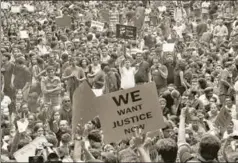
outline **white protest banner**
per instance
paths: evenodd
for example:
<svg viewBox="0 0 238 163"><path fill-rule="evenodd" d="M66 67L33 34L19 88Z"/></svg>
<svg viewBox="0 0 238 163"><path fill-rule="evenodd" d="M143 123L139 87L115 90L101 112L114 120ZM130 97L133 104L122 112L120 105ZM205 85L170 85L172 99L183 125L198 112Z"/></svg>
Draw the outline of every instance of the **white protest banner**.
<svg viewBox="0 0 238 163"><path fill-rule="evenodd" d="M11 4L7 2L1 2L1 9L6 10L10 8L11 6Z"/></svg>
<svg viewBox="0 0 238 163"><path fill-rule="evenodd" d="M21 7L19 6L11 6L11 12L14 13L20 13L21 11Z"/></svg>
<svg viewBox="0 0 238 163"><path fill-rule="evenodd" d="M28 12L34 12L35 11L35 7L30 5L27 5L25 6Z"/></svg>
<svg viewBox="0 0 238 163"><path fill-rule="evenodd" d="M163 44L163 47L162 48L164 52L173 52L175 47L175 44L173 43L169 43L167 44Z"/></svg>
<svg viewBox="0 0 238 163"><path fill-rule="evenodd" d="M159 104L157 90L154 82L142 85L139 85L136 87L103 95L99 97L96 97L93 103L94 107L97 111L99 115L102 127L104 137L104 141L107 143L114 142L124 138L128 138L132 136L136 128L142 128L144 132L153 131L164 127L165 126L163 118L162 111Z"/></svg>
<svg viewBox="0 0 238 163"><path fill-rule="evenodd" d="M76 127L78 124L79 123L84 123L80 125L83 125L97 116L96 110L92 110L93 108L92 109L93 104L92 103L92 99L95 98L95 94L92 91L89 85L85 80L84 82L80 84L80 85L75 91L73 97L73 111L72 122L73 134L76 129Z"/></svg>
<svg viewBox="0 0 238 163"><path fill-rule="evenodd" d="M29 35L27 31L25 29L24 31L20 31L20 38L25 39L25 38L29 38Z"/></svg>
<svg viewBox="0 0 238 163"><path fill-rule="evenodd" d="M232 119L232 118L227 109L224 108L223 107L216 118L215 123L216 126L221 127L221 129L225 129L229 124Z"/></svg>
<svg viewBox="0 0 238 163"><path fill-rule="evenodd" d="M28 126L29 122L27 119L20 119L22 120L18 120L17 123L19 133L21 133L25 132Z"/></svg>
<svg viewBox="0 0 238 163"><path fill-rule="evenodd" d="M98 31L103 31L104 27L104 23L97 21L91 21L91 27L96 27Z"/></svg>
<svg viewBox="0 0 238 163"><path fill-rule="evenodd" d="M29 157L31 156L35 156L35 150L44 143L47 143L48 142L45 137L38 137L31 142L25 146L14 153L13 155L17 162L28 162Z"/></svg>

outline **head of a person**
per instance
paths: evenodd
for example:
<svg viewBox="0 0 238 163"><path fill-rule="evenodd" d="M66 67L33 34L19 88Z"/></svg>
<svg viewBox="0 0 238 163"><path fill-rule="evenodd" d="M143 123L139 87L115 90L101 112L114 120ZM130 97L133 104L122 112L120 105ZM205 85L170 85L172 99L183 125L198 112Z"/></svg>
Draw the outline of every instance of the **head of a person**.
<svg viewBox="0 0 238 163"><path fill-rule="evenodd" d="M80 62L80 66L83 67L85 67L89 65L89 61L85 58L83 58Z"/></svg>
<svg viewBox="0 0 238 163"><path fill-rule="evenodd" d="M210 105L210 110L212 115L217 115L218 113L218 109L216 104L212 103Z"/></svg>
<svg viewBox="0 0 238 163"><path fill-rule="evenodd" d="M69 61L71 66L76 66L78 62L76 58L74 57L72 57L72 59L71 57Z"/></svg>
<svg viewBox="0 0 238 163"><path fill-rule="evenodd" d="M177 143L172 139L171 138L167 138L165 139L160 139L156 144L158 155L160 155L163 161L166 162L174 163L176 161L178 149Z"/></svg>
<svg viewBox="0 0 238 163"><path fill-rule="evenodd" d="M29 111L28 104L24 102L21 107L21 111L24 113L27 113Z"/></svg>
<svg viewBox="0 0 238 163"><path fill-rule="evenodd" d="M69 143L71 140L71 135L69 133L65 133L61 136L61 140L63 144L64 145L69 144Z"/></svg>
<svg viewBox="0 0 238 163"><path fill-rule="evenodd" d="M118 163L119 162L116 156L116 155L111 152L103 152L102 155L102 161L106 163Z"/></svg>
<svg viewBox="0 0 238 163"><path fill-rule="evenodd" d="M44 130L43 126L39 125L35 125L34 130L35 133L37 137L45 136L44 135Z"/></svg>
<svg viewBox="0 0 238 163"><path fill-rule="evenodd" d="M136 55L136 60L139 64L140 63L143 61L143 54L141 52L137 52Z"/></svg>
<svg viewBox="0 0 238 163"><path fill-rule="evenodd" d="M55 111L53 114L53 118L52 116L53 120L55 120L59 122L60 120L60 112L59 111Z"/></svg>
<svg viewBox="0 0 238 163"><path fill-rule="evenodd" d="M184 71L186 67L186 61L184 60L180 60L178 61L176 66L178 70Z"/></svg>
<svg viewBox="0 0 238 163"><path fill-rule="evenodd" d="M102 136L99 130L93 130L91 131L90 131L88 135L88 139L91 145L92 146L96 145L94 144L97 143L95 144L100 143L102 142Z"/></svg>
<svg viewBox="0 0 238 163"><path fill-rule="evenodd" d="M29 126L33 125L35 121L35 117L34 114L29 114L27 120L28 118Z"/></svg>
<svg viewBox="0 0 238 163"><path fill-rule="evenodd" d="M104 57L108 55L108 50L104 45L104 48L103 46L101 50L102 52L102 56L104 56Z"/></svg>
<svg viewBox="0 0 238 163"><path fill-rule="evenodd" d="M19 68L24 66L25 64L25 58L24 57L21 57L17 58L16 62L16 66L19 67Z"/></svg>
<svg viewBox="0 0 238 163"><path fill-rule="evenodd" d="M208 87L203 91L205 92L205 96L209 99L213 96L213 88L212 87Z"/></svg>
<svg viewBox="0 0 238 163"><path fill-rule="evenodd" d="M48 66L46 70L47 74L47 75L49 78L53 78L55 74L55 70L53 66Z"/></svg>
<svg viewBox="0 0 238 163"><path fill-rule="evenodd" d="M166 106L167 102L165 98L160 98L159 100L161 109L164 110Z"/></svg>
<svg viewBox="0 0 238 163"><path fill-rule="evenodd" d="M66 132L67 131L69 126L68 125L68 121L66 120L61 120L59 124L59 128L61 132Z"/></svg>
<svg viewBox="0 0 238 163"><path fill-rule="evenodd" d="M16 100L22 100L23 98L23 94L22 90L18 89L20 90L17 90L16 95Z"/></svg>
<svg viewBox="0 0 238 163"><path fill-rule="evenodd" d="M208 81L212 81L212 79L211 74L207 73L205 75L205 80Z"/></svg>
<svg viewBox="0 0 238 163"><path fill-rule="evenodd" d="M208 161L209 159L210 161L218 158L218 151L220 150L221 144L219 138L215 136L210 134L207 134L203 136L199 144L199 155L204 159Z"/></svg>
<svg viewBox="0 0 238 163"><path fill-rule="evenodd" d="M99 63L99 57L95 55L93 58L93 62L95 66L96 65Z"/></svg>
<svg viewBox="0 0 238 163"><path fill-rule="evenodd" d="M128 58L126 61L125 59L125 66L126 68L130 68L131 64L131 62Z"/></svg>
<svg viewBox="0 0 238 163"><path fill-rule="evenodd" d="M10 53L4 53L2 59L3 64L4 63L8 61L10 61L11 57Z"/></svg>
<svg viewBox="0 0 238 163"><path fill-rule="evenodd" d="M153 65L157 67L160 65L159 59L156 57L154 57L153 60Z"/></svg>
<svg viewBox="0 0 238 163"><path fill-rule="evenodd" d="M64 107L70 108L71 106L71 102L70 97L66 95L66 96L63 97L62 103Z"/></svg>
<svg viewBox="0 0 238 163"><path fill-rule="evenodd" d="M216 104L217 102L217 101L216 97L211 97L209 101L211 104Z"/></svg>
<svg viewBox="0 0 238 163"><path fill-rule="evenodd" d="M234 129L234 121L233 123L232 119L227 127L227 132L229 133L233 133Z"/></svg>
<svg viewBox="0 0 238 163"><path fill-rule="evenodd" d="M226 106L230 108L231 106L232 108L233 103L232 98L229 96L227 96L225 100Z"/></svg>

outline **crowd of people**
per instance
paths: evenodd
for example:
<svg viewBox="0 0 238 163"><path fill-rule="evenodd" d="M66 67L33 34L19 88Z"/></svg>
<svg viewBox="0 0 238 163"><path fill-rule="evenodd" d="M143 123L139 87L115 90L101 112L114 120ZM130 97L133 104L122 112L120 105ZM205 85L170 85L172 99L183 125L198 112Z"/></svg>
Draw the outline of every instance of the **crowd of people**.
<svg viewBox="0 0 238 163"><path fill-rule="evenodd" d="M13 154L39 137L44 137L49 141L36 148L35 156L42 156L44 161L81 162L164 162L168 163L181 162L234 162L238 161L238 95L238 45L238 13L236 9L238 5L237 1L192 1L188 0L180 1L128 1L21 1L1 2L1 80L1 162L17 162ZM108 144L104 144L100 121L100 117L96 117L84 125L79 123L76 133L72 133L72 108L74 91L85 80L97 96L133 87L150 82L155 82L157 89L160 106L162 110L166 126L158 131L158 135L152 137L140 130L136 130L133 138L120 140ZM137 27L137 40L130 40L116 37L115 23ZM71 23L61 27L56 18L68 15ZM226 124L217 124L217 118L222 111L230 121ZM98 21L104 23L103 31L91 26L91 21ZM168 44L174 46L171 51L166 51L163 47ZM20 129L20 123L27 123L27 128ZM106 13L113 18L105 22Z"/></svg>

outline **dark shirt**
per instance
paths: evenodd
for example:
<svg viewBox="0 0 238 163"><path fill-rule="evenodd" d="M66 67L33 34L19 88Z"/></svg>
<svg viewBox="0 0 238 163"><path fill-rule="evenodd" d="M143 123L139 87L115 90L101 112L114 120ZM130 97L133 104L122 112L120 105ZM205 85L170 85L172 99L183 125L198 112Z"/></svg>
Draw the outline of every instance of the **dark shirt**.
<svg viewBox="0 0 238 163"><path fill-rule="evenodd" d="M155 67L157 66L152 66L151 69L152 80L156 83L157 89L165 88L167 85L167 78L162 77L161 73L160 71L162 70L163 72L167 71L167 67L163 65L162 64L161 68ZM161 70L159 70L160 68Z"/></svg>
<svg viewBox="0 0 238 163"><path fill-rule="evenodd" d="M5 70L4 75L4 84L5 88L9 88L10 87L11 79L13 72L14 68L14 64L10 62L8 62L4 64L3 63L2 68L6 69Z"/></svg>
<svg viewBox="0 0 238 163"><path fill-rule="evenodd" d="M72 109L67 110L63 108L60 110L60 116L61 118L59 119L63 120L67 120L69 124L71 124L72 116Z"/></svg>
<svg viewBox="0 0 238 163"><path fill-rule="evenodd" d="M140 63L138 70L135 75L135 82L136 84L141 83L149 82L148 81L148 77L149 79L148 75L149 71L149 63L145 61L144 61ZM131 65L133 65L133 66L137 63L135 63Z"/></svg>
<svg viewBox="0 0 238 163"><path fill-rule="evenodd" d="M31 82L31 74L28 68L27 67L23 67L15 66L14 70L13 71L14 76L15 74L14 85L16 89L23 89L27 82Z"/></svg>

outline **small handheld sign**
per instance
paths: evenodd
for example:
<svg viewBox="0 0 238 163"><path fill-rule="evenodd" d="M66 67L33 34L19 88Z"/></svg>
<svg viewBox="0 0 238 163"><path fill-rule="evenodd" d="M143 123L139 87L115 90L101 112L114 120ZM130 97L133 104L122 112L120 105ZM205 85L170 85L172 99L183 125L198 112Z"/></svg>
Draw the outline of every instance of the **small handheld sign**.
<svg viewBox="0 0 238 163"><path fill-rule="evenodd" d="M128 39L136 40L137 28L133 26L129 26L118 24L116 26L116 36L117 38Z"/></svg>

